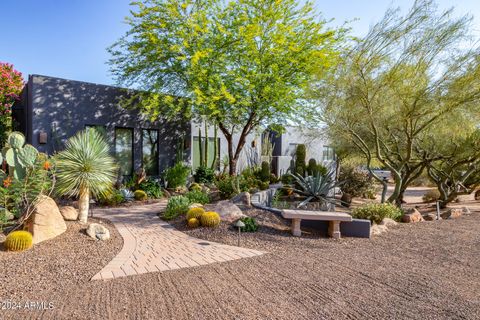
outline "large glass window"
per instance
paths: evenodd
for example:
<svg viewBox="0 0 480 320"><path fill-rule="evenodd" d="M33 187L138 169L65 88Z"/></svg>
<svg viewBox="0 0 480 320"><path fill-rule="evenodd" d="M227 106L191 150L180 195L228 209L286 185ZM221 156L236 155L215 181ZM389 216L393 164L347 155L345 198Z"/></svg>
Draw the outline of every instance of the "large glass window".
<svg viewBox="0 0 480 320"><path fill-rule="evenodd" d="M193 137L193 170L200 166L200 162L201 157L205 158L205 143L206 139L202 137L202 141L201 154L200 152L199 137ZM217 154L215 158L215 153L214 138L209 138L207 154L208 160L207 166L210 168L216 158L217 160L217 168L219 167L220 149L220 140L221 139L217 138Z"/></svg>
<svg viewBox="0 0 480 320"><path fill-rule="evenodd" d="M153 176L157 176L159 174L158 169L158 130L151 130L143 129L142 132L142 155L143 167L147 175Z"/></svg>
<svg viewBox="0 0 480 320"><path fill-rule="evenodd" d="M335 159L335 155L334 150L332 147L328 146L323 146L323 161L333 161Z"/></svg>
<svg viewBox="0 0 480 320"><path fill-rule="evenodd" d="M133 173L133 129L125 128L115 128L115 153L120 169L120 174L124 176L131 176Z"/></svg>

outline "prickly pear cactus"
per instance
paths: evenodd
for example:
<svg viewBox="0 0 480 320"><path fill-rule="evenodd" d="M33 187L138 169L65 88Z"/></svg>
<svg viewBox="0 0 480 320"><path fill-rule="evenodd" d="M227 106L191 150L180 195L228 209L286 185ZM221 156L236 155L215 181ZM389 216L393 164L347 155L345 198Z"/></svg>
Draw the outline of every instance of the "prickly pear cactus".
<svg viewBox="0 0 480 320"><path fill-rule="evenodd" d="M33 146L29 145L25 145L18 153L18 160L20 164L24 167L32 167L35 163L35 161L38 155L38 152Z"/></svg>
<svg viewBox="0 0 480 320"><path fill-rule="evenodd" d="M18 132L13 132L9 135L8 140L8 144L14 149L21 149L25 143L25 137L22 133Z"/></svg>

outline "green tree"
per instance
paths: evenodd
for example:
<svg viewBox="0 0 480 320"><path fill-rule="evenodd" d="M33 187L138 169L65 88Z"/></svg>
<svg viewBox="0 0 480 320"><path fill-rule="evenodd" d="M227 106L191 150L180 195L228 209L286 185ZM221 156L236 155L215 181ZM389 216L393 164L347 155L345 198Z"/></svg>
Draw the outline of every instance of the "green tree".
<svg viewBox="0 0 480 320"><path fill-rule="evenodd" d="M235 174L238 160L246 141L246 136L262 123L285 124L288 117L301 114L309 106L302 102L307 87L335 62L338 55L338 44L344 31L327 29L326 24L314 10L310 2L299 6L295 0L245 0L228 2L219 0L146 0L133 3L136 7L127 20L131 30L109 49L112 55L110 62L112 71L121 85L134 86L145 91L139 99L142 110L154 117L162 116L173 117L180 113L187 117L202 116L211 123L216 124L228 142L229 172Z"/></svg>
<svg viewBox="0 0 480 320"><path fill-rule="evenodd" d="M440 13L434 2L427 0L415 1L412 8L403 17L399 10L389 9L381 21L373 26L365 37L355 42L335 71L317 92L320 103L320 119L327 123L331 139L345 148L349 146L361 152L370 168L373 161L377 161L391 172L395 180L395 188L388 201L401 205L405 189L434 161L439 160L443 155L430 152L428 146L430 140L439 138L435 132L445 120L466 119L471 115L478 115L478 105L480 101L480 69L477 48L462 49L469 38L470 17L452 18L452 9ZM374 178L383 183L386 192L386 183L372 172Z"/></svg>
<svg viewBox="0 0 480 320"><path fill-rule="evenodd" d="M102 135L96 130L81 131L67 141L65 150L56 155L56 159L57 171L56 176L57 180L56 189L59 194L70 196L78 196L79 216L79 221L83 223L87 222L88 216L90 195L98 196L104 194L110 190L117 176L117 166L114 159L110 154L108 144Z"/></svg>

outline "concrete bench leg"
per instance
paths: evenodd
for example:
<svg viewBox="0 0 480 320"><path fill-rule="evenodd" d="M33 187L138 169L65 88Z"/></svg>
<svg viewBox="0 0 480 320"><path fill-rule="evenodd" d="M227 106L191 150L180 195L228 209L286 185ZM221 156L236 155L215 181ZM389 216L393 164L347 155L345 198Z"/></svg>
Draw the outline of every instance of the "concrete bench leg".
<svg viewBox="0 0 480 320"><path fill-rule="evenodd" d="M295 236L300 237L301 235L301 231L300 227L301 223L301 219L292 219L291 228L292 234Z"/></svg>
<svg viewBox="0 0 480 320"><path fill-rule="evenodd" d="M333 238L337 239L341 238L340 225L340 221L329 221L328 235Z"/></svg>

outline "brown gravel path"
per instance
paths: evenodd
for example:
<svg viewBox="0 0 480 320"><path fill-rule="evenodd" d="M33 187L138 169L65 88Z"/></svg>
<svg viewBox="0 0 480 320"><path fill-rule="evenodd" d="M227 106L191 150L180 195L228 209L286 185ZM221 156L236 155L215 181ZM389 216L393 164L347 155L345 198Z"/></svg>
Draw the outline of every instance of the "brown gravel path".
<svg viewBox="0 0 480 320"><path fill-rule="evenodd" d="M252 210L247 214L265 218L265 225L259 233L242 235L242 246L270 253L258 257L185 269L120 278L105 282L87 280L100 268L99 263L92 263L93 269L86 271L83 266L85 259L93 259L98 249L78 244L82 249L77 258L59 248L44 256L37 256L24 272L17 271L23 266L20 259L0 252L0 260L7 271L2 274L1 299L10 298L44 300L53 302L56 308L42 312L22 311L0 313L2 319L234 319L480 319L480 212L459 219L397 226L387 233L369 240L348 238L338 240L326 239L316 233L300 238L291 237L280 219L262 211ZM234 245L237 235L224 227L213 231L198 230L188 231L190 235ZM55 266L57 260L66 265L51 272L46 266Z"/></svg>

